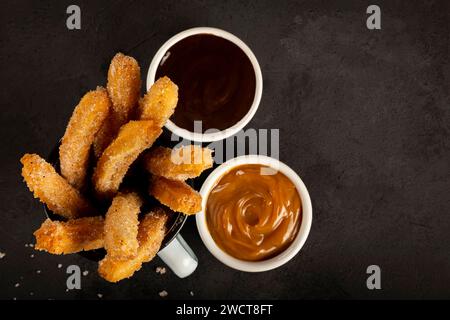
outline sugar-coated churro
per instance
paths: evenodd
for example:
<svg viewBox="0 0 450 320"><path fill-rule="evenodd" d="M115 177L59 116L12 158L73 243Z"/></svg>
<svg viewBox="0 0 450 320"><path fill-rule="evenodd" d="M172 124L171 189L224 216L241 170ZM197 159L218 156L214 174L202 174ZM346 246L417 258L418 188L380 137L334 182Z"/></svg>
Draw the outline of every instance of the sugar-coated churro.
<svg viewBox="0 0 450 320"><path fill-rule="evenodd" d="M79 189L84 186L87 171L90 148L97 133L108 115L111 103L106 90L104 88L98 87L95 91L91 91L84 95L75 109L71 117L61 142L59 150L61 174L65 177L70 184Z"/></svg>
<svg viewBox="0 0 450 320"><path fill-rule="evenodd" d="M128 259L135 257L139 246L137 238L139 221L138 220L138 215L143 201L142 200L137 193L131 192L129 193L118 193L114 198L111 205L108 210L105 217L105 248L108 254L111 258Z"/></svg>
<svg viewBox="0 0 450 320"><path fill-rule="evenodd" d="M140 119L146 119L153 120L157 124L162 127L174 112L176 106L178 101L178 87L167 77L162 77L153 84L146 95L139 101L140 115Z"/></svg>
<svg viewBox="0 0 450 320"><path fill-rule="evenodd" d="M71 219L95 214L95 211L86 199L62 177L56 172L54 168L37 154L25 154L20 160L23 165L22 171L22 175L28 187L34 194L35 198L39 198L41 202L46 204L50 210L63 217Z"/></svg>
<svg viewBox="0 0 450 320"><path fill-rule="evenodd" d="M104 259L100 261L98 271L100 276L111 282L116 282L130 277L141 268L143 263L150 261L156 254L159 250L165 234L165 226L167 219L167 215L163 209L156 209L151 213L147 214L140 223L138 235L139 246L136 258L123 260L111 258L108 254Z"/></svg>
<svg viewBox="0 0 450 320"><path fill-rule="evenodd" d="M50 219L46 219L39 229L34 232L36 239L35 249L38 250L46 251L53 254L67 254L96 249L104 247L104 237L103 233L104 227L104 219L100 216L95 217L86 217L77 219L73 219L66 222L56 221L51 221Z"/></svg>
<svg viewBox="0 0 450 320"><path fill-rule="evenodd" d="M177 180L173 180L158 176L153 176L149 188L149 194L153 196L161 203L175 211L190 215L199 212L201 209L201 205L202 199L200 194L184 182Z"/></svg>
<svg viewBox="0 0 450 320"><path fill-rule="evenodd" d="M108 71L107 82L107 89L113 104L113 109L114 113L119 114L121 118L128 119L134 108L137 104L141 87L140 68L138 63L134 58L125 55L121 53L117 53L112 60Z"/></svg>
<svg viewBox="0 0 450 320"><path fill-rule="evenodd" d="M212 154L212 150L195 145L188 145L176 149L172 149L164 147L158 147L150 151L144 158L144 163L145 167L151 174L165 177L166 178L178 180L184 180L197 177L205 170L212 167L213 163Z"/></svg>
<svg viewBox="0 0 450 320"><path fill-rule="evenodd" d="M94 143L94 153L98 159L104 150L116 136L119 129L122 125L129 121L131 116L134 111L138 101L141 86L140 69L138 62L134 58L125 55L121 53L117 53L112 60L108 71L107 86L107 90L112 102L112 106L110 114L97 134Z"/></svg>
<svg viewBox="0 0 450 320"><path fill-rule="evenodd" d="M94 171L93 180L95 188L98 194L103 197L112 197L117 191L130 165L134 162L141 152L150 147L162 131L160 127L156 126L152 121L146 119L141 121L131 121L121 127L118 135L102 154Z"/></svg>

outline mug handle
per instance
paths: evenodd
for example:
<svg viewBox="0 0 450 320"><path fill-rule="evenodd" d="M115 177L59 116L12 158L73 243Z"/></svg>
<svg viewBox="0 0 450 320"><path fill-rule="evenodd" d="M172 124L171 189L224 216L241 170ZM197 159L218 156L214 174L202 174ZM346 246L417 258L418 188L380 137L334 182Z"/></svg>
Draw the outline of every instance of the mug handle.
<svg viewBox="0 0 450 320"><path fill-rule="evenodd" d="M175 238L164 248L158 252L158 255L173 272L180 278L184 278L192 274L196 269L198 264L198 260L195 254L186 242L182 237L181 234L177 234Z"/></svg>

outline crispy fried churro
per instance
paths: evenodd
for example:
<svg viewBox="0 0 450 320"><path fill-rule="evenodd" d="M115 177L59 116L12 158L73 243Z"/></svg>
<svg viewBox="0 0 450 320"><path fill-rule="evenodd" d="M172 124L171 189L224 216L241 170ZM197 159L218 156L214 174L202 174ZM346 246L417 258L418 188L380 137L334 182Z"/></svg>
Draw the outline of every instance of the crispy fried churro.
<svg viewBox="0 0 450 320"><path fill-rule="evenodd" d="M119 114L123 119L128 119L131 113L138 102L141 85L140 70L139 64L134 58L125 55L121 53L117 53L112 60L108 71L107 82L107 89L112 101L114 113Z"/></svg>
<svg viewBox="0 0 450 320"><path fill-rule="evenodd" d="M95 135L100 129L109 112L111 102L105 89L98 87L95 91L91 91L84 95L75 109L71 117L63 138L59 149L61 173L73 187L80 189L84 185L88 164L90 147L94 140Z"/></svg>
<svg viewBox="0 0 450 320"><path fill-rule="evenodd" d="M112 60L108 71L107 90L112 102L112 109L110 114L97 134L94 143L94 153L98 159L104 150L116 136L119 129L122 125L129 121L130 117L134 110L139 98L141 83L139 63L132 57L117 53Z"/></svg>
<svg viewBox="0 0 450 320"><path fill-rule="evenodd" d="M199 212L201 209L201 205L202 199L200 194L184 182L177 180L173 180L158 176L153 176L149 188L149 194L153 196L161 203L175 211L190 215Z"/></svg>
<svg viewBox="0 0 450 320"><path fill-rule="evenodd" d="M56 221L51 221L50 219L46 219L39 229L34 232L36 239L35 249L38 250L46 251L53 254L67 254L97 249L104 247L104 219L100 216L88 217L70 220L66 222Z"/></svg>
<svg viewBox="0 0 450 320"><path fill-rule="evenodd" d="M174 112L178 99L178 87L167 77L162 77L153 84L146 95L139 101L140 113L140 118L152 120L160 126L162 127Z"/></svg>
<svg viewBox="0 0 450 320"><path fill-rule="evenodd" d="M122 119L116 114L110 112L109 116L105 120L102 126L95 137L93 144L93 149L95 158L98 159L106 148L117 135L120 128L123 124L127 122Z"/></svg>
<svg viewBox="0 0 450 320"><path fill-rule="evenodd" d="M136 256L139 244L137 238L139 221L138 220L138 215L143 201L142 200L137 193L132 192L126 194L122 193L118 193L114 198L106 214L105 221L105 247L110 258L125 259L130 259Z"/></svg>
<svg viewBox="0 0 450 320"><path fill-rule="evenodd" d="M78 190L74 188L62 177L56 172L54 168L37 154L25 154L20 160L23 165L22 171L22 175L30 191L34 192L34 196L47 205L49 209L63 217L71 219L96 213L89 203L81 195Z"/></svg>
<svg viewBox="0 0 450 320"><path fill-rule="evenodd" d="M96 191L101 196L106 197L110 197L117 193L119 187L129 167L139 155L143 151L151 146L156 139L162 132L161 128L157 126L151 120L144 120L140 121L131 121L121 127L118 135L111 144L107 147L98 161L94 171L93 180Z"/></svg>
<svg viewBox="0 0 450 320"><path fill-rule="evenodd" d="M130 277L141 268L143 263L150 261L156 254L159 250L165 234L165 224L167 220L167 215L163 209L156 209L155 211L146 215L140 223L138 235L139 246L136 258L123 260L111 258L108 254L104 259L100 261L98 271L101 277L111 282L116 282Z"/></svg>
<svg viewBox="0 0 450 320"><path fill-rule="evenodd" d="M158 147L152 150L145 156L144 161L145 168L152 174L165 177L165 178L185 181L184 180L197 177L205 170L212 167L213 163L212 154L212 150L195 145L188 145L176 149L172 149L163 147Z"/></svg>

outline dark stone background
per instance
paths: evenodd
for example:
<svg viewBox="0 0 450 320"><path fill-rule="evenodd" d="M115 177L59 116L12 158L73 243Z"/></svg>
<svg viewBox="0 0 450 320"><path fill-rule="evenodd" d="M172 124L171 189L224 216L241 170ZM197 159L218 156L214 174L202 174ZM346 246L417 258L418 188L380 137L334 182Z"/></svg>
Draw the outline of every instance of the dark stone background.
<svg viewBox="0 0 450 320"><path fill-rule="evenodd" d="M375 1L382 8L382 30L370 31L365 27L367 1L263 1L215 3L208 1L164 1L2 1L0 13L0 46L1 160L0 193L2 208L0 216L0 251L7 254L0 262L0 299L97 299L97 292L105 299L130 298L160 299L157 292L166 289L170 298L189 298L191 289L197 298L284 298L291 299L334 298L450 298L449 85L449 6L443 1ZM202 244L197 232L194 219L190 218L182 233L199 257L200 265L193 276L180 280L172 273L157 275L153 269L163 263L157 258L131 279L110 285L96 275L96 264L77 255L57 256L36 252L24 244L35 242L32 233L44 219L42 207L31 195L21 178L19 159L24 152L35 152L46 156L63 133L70 114L84 92L104 83L110 58L119 50L132 55L140 61L144 79L152 57L162 43L176 33L193 26L214 26L233 32L250 46L259 60L264 78L264 92L259 110L248 128L280 128L280 158L298 172L310 190L314 211L312 230L302 252L286 265L274 271L258 274L250 274L231 270L215 260ZM82 279L82 290L65 291L65 267L75 263L90 273ZM66 29L66 7L73 3L80 4L82 12L82 30L73 32ZM377 263L382 269L382 290L372 292L366 288L366 267Z"/></svg>

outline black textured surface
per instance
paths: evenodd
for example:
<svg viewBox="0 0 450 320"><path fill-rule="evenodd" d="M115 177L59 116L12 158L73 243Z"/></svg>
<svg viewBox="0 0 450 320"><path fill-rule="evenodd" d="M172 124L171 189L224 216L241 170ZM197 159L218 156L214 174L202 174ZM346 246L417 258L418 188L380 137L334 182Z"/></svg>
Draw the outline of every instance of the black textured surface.
<svg viewBox="0 0 450 320"><path fill-rule="evenodd" d="M0 251L7 254L0 262L0 298L35 299L97 299L97 292L105 299L124 298L159 299L158 291L166 289L170 298L191 298L188 292L193 291L196 298L450 298L450 272L449 85L450 81L449 50L449 6L443 1L376 1L382 11L382 30L368 31L365 25L368 1L253 1L249 4L233 1L225 4L191 0L187 1L76 1L82 9L82 30L66 30L66 7L73 2L2 1L0 15L0 94L1 178ZM180 280L171 271L161 277L153 270L163 263L157 258L131 279L117 284L108 284L96 275L96 264L77 255L57 256L36 252L24 244L34 242L32 233L44 219L42 207L30 194L20 176L19 158L27 151L47 155L63 133L70 114L84 92L104 83L110 58L119 50L132 55L140 61L144 79L152 57L162 43L177 32L193 26L214 26L233 32L252 48L260 63L264 78L264 90L260 108L248 128L280 128L280 158L298 172L309 189L313 203L314 215L311 233L301 253L285 266L263 274L247 274L227 268L212 257L201 242L192 217L181 232L197 254L201 264L193 276ZM66 266L76 264L90 273L82 278L82 290L66 291ZM382 291L369 291L366 287L366 267L377 263L382 269Z"/></svg>

